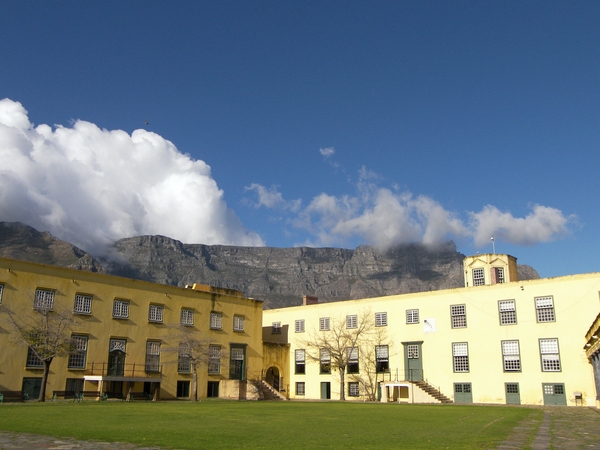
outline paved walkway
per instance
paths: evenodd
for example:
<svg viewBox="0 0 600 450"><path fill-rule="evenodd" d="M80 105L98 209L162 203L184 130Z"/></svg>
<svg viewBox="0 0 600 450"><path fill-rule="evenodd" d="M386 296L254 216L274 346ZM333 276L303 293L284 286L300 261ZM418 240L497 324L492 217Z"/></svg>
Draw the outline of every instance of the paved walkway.
<svg viewBox="0 0 600 450"><path fill-rule="evenodd" d="M497 448L501 450L529 449L538 450L562 449L566 450L579 449L600 449L600 411L595 409L583 407L543 407L544 414L541 422L532 416L526 419L515 428L512 435ZM126 443L110 443L94 441L80 441L69 438L60 438L22 433L0 432L0 450L30 450L34 449L49 450L106 450L110 449L127 450L165 450L158 447L141 447Z"/></svg>

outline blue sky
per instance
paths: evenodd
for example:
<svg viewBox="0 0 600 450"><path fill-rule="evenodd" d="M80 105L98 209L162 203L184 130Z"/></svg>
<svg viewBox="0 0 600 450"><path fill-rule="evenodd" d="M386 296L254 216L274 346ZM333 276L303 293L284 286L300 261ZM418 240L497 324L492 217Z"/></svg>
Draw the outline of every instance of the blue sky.
<svg viewBox="0 0 600 450"><path fill-rule="evenodd" d="M597 171L600 164L600 2L361 1L77 2L0 1L0 154L0 220L19 220L97 253L111 240L139 234L162 234L190 243L286 246L302 245L347 247L370 244L382 247L409 242L435 243L451 238L462 253L491 252L491 234L498 252L514 254L520 263L533 265L543 277L600 270L598 226L599 220Z"/></svg>

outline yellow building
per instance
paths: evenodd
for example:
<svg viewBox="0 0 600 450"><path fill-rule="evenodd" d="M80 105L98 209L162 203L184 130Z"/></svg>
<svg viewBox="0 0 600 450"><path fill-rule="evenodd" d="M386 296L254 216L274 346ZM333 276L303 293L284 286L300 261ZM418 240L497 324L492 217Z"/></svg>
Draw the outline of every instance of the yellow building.
<svg viewBox="0 0 600 450"><path fill-rule="evenodd" d="M251 398L256 395L247 386L247 380L260 379L263 358L261 338L262 320L262 302L246 298L238 291L199 285L182 288L88 272L0 258L0 311L4 311L0 316L0 392L23 391L31 398L38 397L43 369L41 362L26 346L11 343L14 333L6 311L11 311L18 320L35 316L35 308L51 307L55 314L65 313L77 322L69 330L77 349L70 356L54 358L50 368L46 395L82 392L120 398L128 397L172 399L193 396L192 365L188 356L178 350L181 342L191 340L204 349L204 356L198 369L198 397Z"/></svg>
<svg viewBox="0 0 600 450"><path fill-rule="evenodd" d="M339 399L341 374L337 368L331 350L319 352L318 343L352 331L366 318L372 328L347 350L343 389L346 398L360 400L376 397L382 401L418 402L444 402L547 405L596 405L596 394L592 366L588 361L584 348L587 325L600 311L600 273L587 274L525 281L518 281L516 259L508 255L485 254L464 258L465 288L320 304L308 298L303 306L264 311L265 369L280 376L282 387L291 399ZM289 357L279 363L273 355L282 348L289 348Z"/></svg>

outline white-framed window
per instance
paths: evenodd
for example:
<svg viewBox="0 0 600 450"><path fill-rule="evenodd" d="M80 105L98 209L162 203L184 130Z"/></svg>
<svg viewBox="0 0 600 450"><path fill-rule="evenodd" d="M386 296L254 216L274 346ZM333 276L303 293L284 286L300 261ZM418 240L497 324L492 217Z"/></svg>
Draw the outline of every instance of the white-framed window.
<svg viewBox="0 0 600 450"><path fill-rule="evenodd" d="M358 326L357 315L347 315L346 318L346 328L349 329L356 329Z"/></svg>
<svg viewBox="0 0 600 450"><path fill-rule="evenodd" d="M210 329L219 330L223 329L222 328L222 313L212 312L210 314Z"/></svg>
<svg viewBox="0 0 600 450"><path fill-rule="evenodd" d="M4 286L4 284L0 284L0 305L2 302L2 297Z"/></svg>
<svg viewBox="0 0 600 450"><path fill-rule="evenodd" d="M521 371L521 366L519 344L519 340L513 340L511 341L502 341L503 368L505 372L516 372Z"/></svg>
<svg viewBox="0 0 600 450"><path fill-rule="evenodd" d="M85 369L86 365L87 346L88 342L88 336L76 335L71 336L72 346L72 351L69 356L68 365L68 369Z"/></svg>
<svg viewBox="0 0 600 450"><path fill-rule="evenodd" d="M191 361L189 345L185 343L179 343L178 360L178 373L191 373Z"/></svg>
<svg viewBox="0 0 600 450"><path fill-rule="evenodd" d="M208 374L220 374L221 347L216 345L209 345L209 351Z"/></svg>
<svg viewBox="0 0 600 450"><path fill-rule="evenodd" d="M347 373L351 374L355 374L359 373L359 347L349 347L345 350L347 350Z"/></svg>
<svg viewBox="0 0 600 450"><path fill-rule="evenodd" d="M182 308L180 314L180 323L185 326L193 326L194 324L194 310L185 308Z"/></svg>
<svg viewBox="0 0 600 450"><path fill-rule="evenodd" d="M358 397L360 394L359 382L348 382L348 396L351 397Z"/></svg>
<svg viewBox="0 0 600 450"><path fill-rule="evenodd" d="M161 343L158 341L147 341L146 352L145 372L160 372L160 349Z"/></svg>
<svg viewBox="0 0 600 450"><path fill-rule="evenodd" d="M500 325L511 325L517 323L516 313L516 309L515 300L502 300L498 302L499 314Z"/></svg>
<svg viewBox="0 0 600 450"><path fill-rule="evenodd" d="M406 324L418 324L419 322L419 310L417 309L408 309L410 310L406 310Z"/></svg>
<svg viewBox="0 0 600 450"><path fill-rule="evenodd" d="M388 345L375 345L376 363L376 373L384 373L389 372L389 349Z"/></svg>
<svg viewBox="0 0 600 450"><path fill-rule="evenodd" d="M295 373L298 374L305 374L305 365L306 359L305 350L303 349L296 349L295 352Z"/></svg>
<svg viewBox="0 0 600 450"><path fill-rule="evenodd" d="M541 360L542 372L557 372L561 371L560 357L559 352L558 339L553 338L551 339L540 339L539 341Z"/></svg>
<svg viewBox="0 0 600 450"><path fill-rule="evenodd" d="M115 299L113 305L113 318L125 319L128 318L129 312L129 301L123 300Z"/></svg>
<svg viewBox="0 0 600 450"><path fill-rule="evenodd" d="M322 331L326 331L330 330L330 318L328 317L323 317L319 319L319 330Z"/></svg>
<svg viewBox="0 0 600 450"><path fill-rule="evenodd" d="M305 320L303 319L298 319L300 320L295 320L295 332L298 333L304 333L305 331Z"/></svg>
<svg viewBox="0 0 600 450"><path fill-rule="evenodd" d="M296 382L295 386L296 388L296 395L303 396L305 395L305 382Z"/></svg>
<svg viewBox="0 0 600 450"><path fill-rule="evenodd" d="M244 330L244 326L245 318L244 316L234 315L233 326L233 330L237 332L243 332Z"/></svg>
<svg viewBox="0 0 600 450"><path fill-rule="evenodd" d="M34 309L52 310L54 301L55 291L46 289L36 289L35 294L34 305Z"/></svg>
<svg viewBox="0 0 600 450"><path fill-rule="evenodd" d="M463 303L463 305L451 305L451 328L464 328L467 326L466 317L466 307Z"/></svg>
<svg viewBox="0 0 600 450"><path fill-rule="evenodd" d="M469 372L468 343L452 343L453 357L453 368L454 372Z"/></svg>
<svg viewBox="0 0 600 450"><path fill-rule="evenodd" d="M484 268L476 268L472 270L473 284L473 286L481 286L485 284L484 272Z"/></svg>
<svg viewBox="0 0 600 450"><path fill-rule="evenodd" d="M387 326L387 312L377 312L379 313L375 313L375 326L378 327Z"/></svg>
<svg viewBox="0 0 600 450"><path fill-rule="evenodd" d="M162 323L163 321L163 317L164 307L165 306L161 305L150 304L149 307L149 311L148 320L149 322Z"/></svg>
<svg viewBox="0 0 600 450"><path fill-rule="evenodd" d="M320 349L320 373L324 374L327 373L331 373L331 357L330 350L325 348L321 348L323 349Z"/></svg>
<svg viewBox="0 0 600 450"><path fill-rule="evenodd" d="M491 275L492 277L491 284L495 284L504 283L505 279L504 278L504 269L500 267L495 267L491 269Z"/></svg>
<svg viewBox="0 0 600 450"><path fill-rule="evenodd" d="M407 351L407 358L410 359L419 359L419 345L412 344L408 344L406 347Z"/></svg>
<svg viewBox="0 0 600 450"><path fill-rule="evenodd" d="M26 367L31 368L39 368L43 367L43 362L31 347L28 347L28 350L26 363Z"/></svg>
<svg viewBox="0 0 600 450"><path fill-rule="evenodd" d="M281 322L272 322L272 334L281 334Z"/></svg>
<svg viewBox="0 0 600 450"><path fill-rule="evenodd" d="M74 304L74 313L79 314L84 314L88 315L91 314L92 296L83 294L76 294Z"/></svg>
<svg viewBox="0 0 600 450"><path fill-rule="evenodd" d="M537 322L555 322L555 314L552 296L545 296L543 297L536 297L535 299Z"/></svg>

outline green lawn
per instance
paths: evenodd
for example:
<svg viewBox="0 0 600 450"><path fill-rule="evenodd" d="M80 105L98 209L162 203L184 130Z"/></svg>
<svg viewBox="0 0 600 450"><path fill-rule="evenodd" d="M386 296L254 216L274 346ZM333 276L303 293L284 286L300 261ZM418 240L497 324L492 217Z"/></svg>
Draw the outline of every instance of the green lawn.
<svg viewBox="0 0 600 450"><path fill-rule="evenodd" d="M197 403L185 402L88 402L82 403L64 402L52 403L0 404L0 430L73 437L86 440L117 441L179 449L283 448L290 449L322 448L335 449L370 448L405 449L434 448L493 448L508 436L518 423L528 417L541 420L542 411L528 408L492 406L432 405L413 405L324 402L246 402L209 400Z"/></svg>

